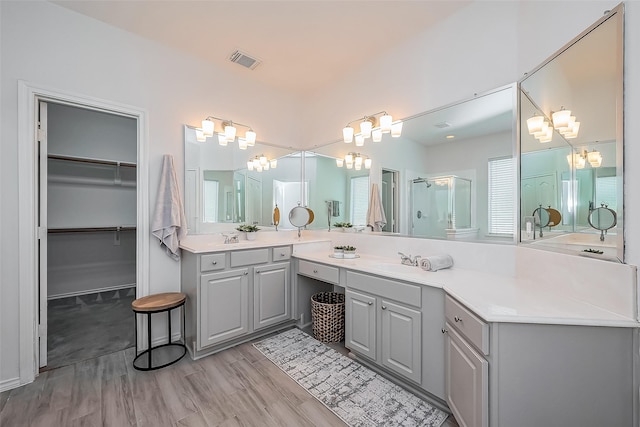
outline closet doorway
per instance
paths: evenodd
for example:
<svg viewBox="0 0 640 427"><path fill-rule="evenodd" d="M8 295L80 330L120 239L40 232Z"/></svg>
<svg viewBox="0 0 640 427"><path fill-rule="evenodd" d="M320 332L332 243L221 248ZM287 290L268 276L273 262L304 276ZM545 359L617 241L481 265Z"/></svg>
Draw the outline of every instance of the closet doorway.
<svg viewBox="0 0 640 427"><path fill-rule="evenodd" d="M51 369L135 346L135 334L131 303L136 297L137 259L137 198L138 121L136 117L66 103L38 100L39 180L39 261L40 269L39 300L40 341L39 350L39 366Z"/></svg>

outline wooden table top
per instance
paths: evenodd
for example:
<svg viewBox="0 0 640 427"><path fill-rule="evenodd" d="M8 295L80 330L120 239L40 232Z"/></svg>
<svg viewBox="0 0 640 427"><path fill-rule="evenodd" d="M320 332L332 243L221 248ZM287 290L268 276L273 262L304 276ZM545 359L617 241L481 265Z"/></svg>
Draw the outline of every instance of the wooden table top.
<svg viewBox="0 0 640 427"><path fill-rule="evenodd" d="M164 293L150 295L137 299L132 302L132 309L138 312L153 311L169 309L176 307L183 303L186 298L185 294L178 292L170 292Z"/></svg>

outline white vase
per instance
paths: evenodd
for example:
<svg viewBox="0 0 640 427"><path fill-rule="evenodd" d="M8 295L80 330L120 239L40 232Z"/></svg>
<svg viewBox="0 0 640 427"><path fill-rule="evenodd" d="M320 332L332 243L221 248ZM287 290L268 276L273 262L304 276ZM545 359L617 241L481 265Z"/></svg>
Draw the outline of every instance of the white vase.
<svg viewBox="0 0 640 427"><path fill-rule="evenodd" d="M254 232L246 232L246 238L248 241L252 241L256 239L256 233Z"/></svg>
<svg viewBox="0 0 640 427"><path fill-rule="evenodd" d="M352 251L348 250L344 250L344 255L342 256L346 259L356 258L356 251L354 250Z"/></svg>

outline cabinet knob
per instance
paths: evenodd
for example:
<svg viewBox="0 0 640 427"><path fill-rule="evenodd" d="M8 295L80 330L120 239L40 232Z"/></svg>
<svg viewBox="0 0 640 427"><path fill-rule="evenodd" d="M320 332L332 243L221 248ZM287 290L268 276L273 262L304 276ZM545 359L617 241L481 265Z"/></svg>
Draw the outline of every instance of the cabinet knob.
<svg viewBox="0 0 640 427"><path fill-rule="evenodd" d="M217 261L212 261L213 266L214 265L217 265Z"/></svg>
<svg viewBox="0 0 640 427"><path fill-rule="evenodd" d="M455 322L461 322L462 320L459 316L455 316L454 319Z"/></svg>
<svg viewBox="0 0 640 427"><path fill-rule="evenodd" d="M372 305L374 303L370 301L366 303L369 305Z"/></svg>
<svg viewBox="0 0 640 427"><path fill-rule="evenodd" d="M319 270L315 269L312 271L317 274L319 272L317 271Z"/></svg>
<svg viewBox="0 0 640 427"><path fill-rule="evenodd" d="M387 308L387 306L383 306L385 305L381 306L382 311L383 310L386 310Z"/></svg>
<svg viewBox="0 0 640 427"><path fill-rule="evenodd" d="M248 272L246 271L245 270L244 275L248 275Z"/></svg>
<svg viewBox="0 0 640 427"><path fill-rule="evenodd" d="M285 256L285 253L280 253L280 256L283 257Z"/></svg>
<svg viewBox="0 0 640 427"><path fill-rule="evenodd" d="M444 334L448 332L448 330L444 328L443 328L442 327L441 332Z"/></svg>

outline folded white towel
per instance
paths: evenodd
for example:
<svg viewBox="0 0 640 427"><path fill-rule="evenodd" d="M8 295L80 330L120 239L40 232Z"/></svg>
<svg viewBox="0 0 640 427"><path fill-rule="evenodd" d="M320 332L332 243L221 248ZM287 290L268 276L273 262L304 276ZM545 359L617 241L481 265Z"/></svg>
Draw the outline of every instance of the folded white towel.
<svg viewBox="0 0 640 427"><path fill-rule="evenodd" d="M423 258L420 261L420 267L427 271L436 271L442 269L449 268L453 266L453 258L449 255L436 255Z"/></svg>
<svg viewBox="0 0 640 427"><path fill-rule="evenodd" d="M151 223L152 234L160 240L160 244L164 246L167 254L175 260L180 260L179 249L179 240L185 237L187 233L187 227L181 195L179 189L172 156L170 155L164 155L161 175L154 215Z"/></svg>

